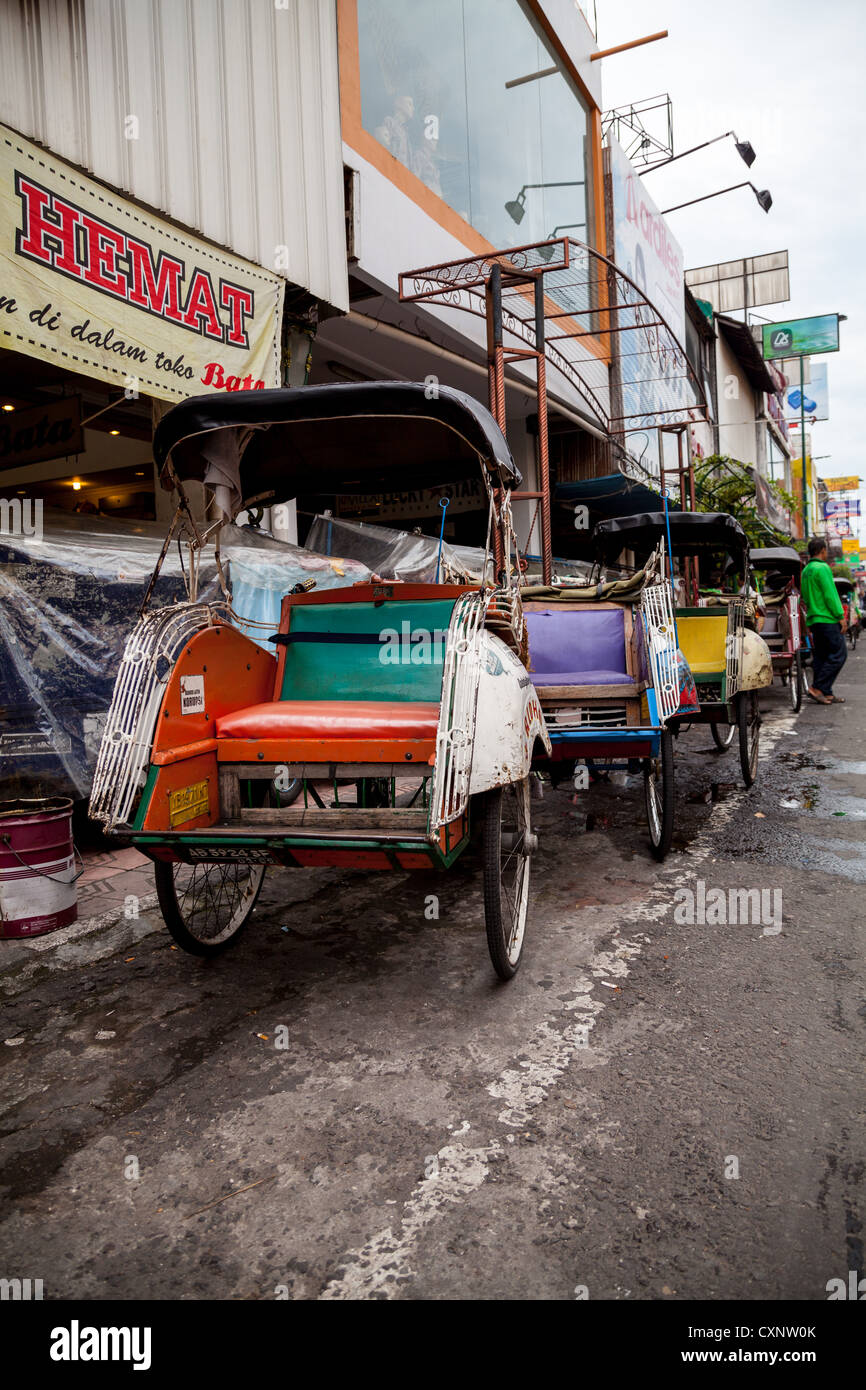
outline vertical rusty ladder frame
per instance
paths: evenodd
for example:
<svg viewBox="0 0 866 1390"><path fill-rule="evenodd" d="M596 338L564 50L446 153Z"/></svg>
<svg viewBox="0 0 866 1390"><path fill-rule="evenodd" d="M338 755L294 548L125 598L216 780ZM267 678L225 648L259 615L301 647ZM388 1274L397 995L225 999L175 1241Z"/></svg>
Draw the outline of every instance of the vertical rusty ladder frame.
<svg viewBox="0 0 866 1390"><path fill-rule="evenodd" d="M678 477L680 504L683 510L696 511L696 502L694 468L690 450L684 459L684 434L687 440L688 423L680 422L676 424L658 426L660 473L661 485L665 487L665 473L676 473ZM687 593L687 601L696 606L699 596L699 576L697 556L684 557L684 575ZM677 462L674 468L666 469L664 465L664 438L665 434L675 434L677 441Z"/></svg>
<svg viewBox="0 0 866 1390"><path fill-rule="evenodd" d="M534 359L536 367L536 397L538 422L537 491L513 491L511 500L536 500L540 503L541 521L541 546L543 583L548 586L552 577L552 552L547 394L546 382L544 268L540 267L530 272L508 272L511 283L531 283L533 288L535 319L535 347L505 352L503 342L502 287L502 266L497 262L492 265L485 283L489 401L489 408L506 438L505 367L507 363ZM501 553L496 553L497 569L501 563Z"/></svg>

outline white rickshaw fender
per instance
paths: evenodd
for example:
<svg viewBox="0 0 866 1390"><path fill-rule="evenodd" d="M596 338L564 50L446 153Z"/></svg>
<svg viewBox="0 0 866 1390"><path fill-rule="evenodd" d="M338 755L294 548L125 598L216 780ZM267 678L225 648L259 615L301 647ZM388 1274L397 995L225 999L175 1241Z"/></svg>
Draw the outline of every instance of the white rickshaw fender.
<svg viewBox="0 0 866 1390"><path fill-rule="evenodd" d="M769 647L757 633L747 627L743 634L742 658L738 686L739 690L747 690L763 688L771 685L773 681L772 657Z"/></svg>
<svg viewBox="0 0 866 1390"><path fill-rule="evenodd" d="M470 795L521 780L529 773L537 741L549 755L551 746L540 704L529 674L515 653L495 634L483 631L480 643L480 674L477 699L472 763L469 784Z"/></svg>

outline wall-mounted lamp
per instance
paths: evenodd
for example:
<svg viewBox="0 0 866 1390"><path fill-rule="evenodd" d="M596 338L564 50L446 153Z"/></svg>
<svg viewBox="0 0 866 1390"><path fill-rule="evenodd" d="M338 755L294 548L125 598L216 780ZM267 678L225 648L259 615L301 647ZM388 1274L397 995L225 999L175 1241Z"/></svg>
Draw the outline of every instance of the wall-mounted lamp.
<svg viewBox="0 0 866 1390"><path fill-rule="evenodd" d="M721 195L742 187L747 187L751 188L763 212L768 213L773 204L773 197L768 189L759 190L750 180L744 182L716 192L693 199L664 210L662 215L666 215L671 212Z"/></svg>
<svg viewBox="0 0 866 1390"><path fill-rule="evenodd" d="M677 154L648 165L639 171L641 176L648 172L666 165L729 137L734 137L736 150L748 167L752 166L757 156L751 143L747 140L739 140L734 131L729 131L721 135Z"/></svg>

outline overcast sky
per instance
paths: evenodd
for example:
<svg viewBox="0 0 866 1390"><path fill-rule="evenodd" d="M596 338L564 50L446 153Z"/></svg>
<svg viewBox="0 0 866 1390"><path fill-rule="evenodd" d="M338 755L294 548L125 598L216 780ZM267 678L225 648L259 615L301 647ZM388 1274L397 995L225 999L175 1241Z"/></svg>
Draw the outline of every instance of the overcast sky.
<svg viewBox="0 0 866 1390"><path fill-rule="evenodd" d="M670 215L669 226L684 248L686 268L784 249L790 252L790 303L756 311L780 319L833 312L849 315L840 328L841 352L827 355L831 420L813 427L813 448L819 476L866 474L862 456L866 340L864 152L866 148L866 0L673 0L597 0L599 46L605 48L668 28L670 37L603 61L603 108L607 109L667 91L672 98L675 154L730 129L754 145L758 158L748 171L729 139L645 176L646 187L662 209L748 178L773 194L773 208L765 215L748 187Z"/></svg>

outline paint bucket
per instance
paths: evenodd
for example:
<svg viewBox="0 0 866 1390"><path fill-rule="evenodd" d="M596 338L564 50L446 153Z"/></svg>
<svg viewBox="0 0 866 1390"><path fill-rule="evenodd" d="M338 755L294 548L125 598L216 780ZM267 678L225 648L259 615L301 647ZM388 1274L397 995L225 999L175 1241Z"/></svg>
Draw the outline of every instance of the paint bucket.
<svg viewBox="0 0 866 1390"><path fill-rule="evenodd" d="M43 934L68 925L77 919L77 879L81 874L75 872L75 850L72 837L72 800L55 797L0 802L0 938L26 938Z"/></svg>

